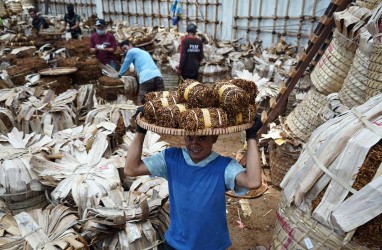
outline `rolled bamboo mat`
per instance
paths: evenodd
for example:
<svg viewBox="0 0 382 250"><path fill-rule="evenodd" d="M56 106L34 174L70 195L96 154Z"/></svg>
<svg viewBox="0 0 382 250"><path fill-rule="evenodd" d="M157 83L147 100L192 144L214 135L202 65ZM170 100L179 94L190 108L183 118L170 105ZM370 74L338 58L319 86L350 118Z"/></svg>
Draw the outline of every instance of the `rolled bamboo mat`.
<svg viewBox="0 0 382 250"><path fill-rule="evenodd" d="M362 7L367 8L371 10L375 9L378 5L378 4L382 2L381 0L357 0L356 3L359 7Z"/></svg>
<svg viewBox="0 0 382 250"><path fill-rule="evenodd" d="M279 208L276 214L276 223L273 235L271 249L281 250L308 249L347 249L351 250L360 249L369 249L352 242L352 241L345 245L343 245L344 237L334 232L333 230L322 225L310 216L301 212L298 208L293 205L289 206L288 205L283 196L280 202Z"/></svg>
<svg viewBox="0 0 382 250"><path fill-rule="evenodd" d="M366 99L368 99L380 93L382 93L382 80L381 76L382 72L382 43L376 42L372 45L372 49L370 53L370 62L368 70L368 76L367 87L368 87L366 95Z"/></svg>
<svg viewBox="0 0 382 250"><path fill-rule="evenodd" d="M353 61L355 55L355 51L354 46L350 45L351 40L346 41L346 45L343 36L336 31L333 39L326 50L314 69L311 75L311 79L313 84L319 92L326 95L337 92L341 89L345 79L349 71Z"/></svg>
<svg viewBox="0 0 382 250"><path fill-rule="evenodd" d="M297 160L300 154L301 150L290 150L294 147L288 143L281 145L277 145L274 141L270 141L270 169L271 181L274 185L279 186L285 175L291 167Z"/></svg>
<svg viewBox="0 0 382 250"><path fill-rule="evenodd" d="M326 96L320 93L314 88L309 90L306 98L288 115L286 120L286 124L290 131L292 136L304 142L308 141L311 134L317 127L323 123L319 115L319 111L327 104Z"/></svg>

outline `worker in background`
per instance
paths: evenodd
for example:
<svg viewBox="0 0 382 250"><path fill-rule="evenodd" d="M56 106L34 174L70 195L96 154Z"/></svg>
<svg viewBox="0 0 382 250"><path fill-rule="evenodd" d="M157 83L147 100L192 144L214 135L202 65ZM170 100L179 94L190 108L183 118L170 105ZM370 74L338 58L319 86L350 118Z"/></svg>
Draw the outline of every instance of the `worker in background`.
<svg viewBox="0 0 382 250"><path fill-rule="evenodd" d="M126 157L124 173L129 176L137 176L146 175L162 177L168 179L170 214L170 225L165 235L164 250L171 250L226 250L231 244L227 223L225 194L226 190L233 190L240 194L244 194L250 189L257 189L262 183L260 159L256 139L256 135L262 124L260 118L256 116L254 126L246 131L246 136L248 148L246 169L244 168L234 159L222 156L212 151L213 144L217 141L218 136L184 136L185 148L171 147L149 157L141 159L142 149L146 131L138 125L136 132Z"/></svg>
<svg viewBox="0 0 382 250"><path fill-rule="evenodd" d="M62 31L64 31L69 23L69 27L68 32L70 32L73 39L78 39L79 37L82 33L80 26L80 16L74 12L74 5L72 4L68 4L67 7L67 12L69 12L64 15L64 26Z"/></svg>
<svg viewBox="0 0 382 250"><path fill-rule="evenodd" d="M114 54L117 48L117 43L114 35L106 31L107 25L106 27L106 22L102 19L98 19L96 22L96 32L93 33L90 38L90 53L95 54L97 59L104 65L108 64L115 69L117 69L116 61Z"/></svg>
<svg viewBox="0 0 382 250"><path fill-rule="evenodd" d="M45 29L49 28L49 24L46 21L42 16L37 15L36 10L32 8L33 9L29 9L29 14L32 19L32 26L38 31L36 32L40 32L41 29Z"/></svg>
<svg viewBox="0 0 382 250"><path fill-rule="evenodd" d="M200 39L196 37L197 28L195 24L188 24L186 30L188 34L181 40L180 49L180 60L178 68L178 71L181 75L183 79L193 79L198 80L198 74L200 63L204 57L203 50L203 45Z"/></svg>
<svg viewBox="0 0 382 250"><path fill-rule="evenodd" d="M135 48L129 40L126 40L122 42L121 41L120 46L121 50L126 53L125 58L119 72L119 77L122 77L129 68L132 62L139 79L139 92L138 97L141 104L145 104L145 94L149 92L160 91L164 90L164 85L162 76L160 71L151 56L148 52L139 48Z"/></svg>

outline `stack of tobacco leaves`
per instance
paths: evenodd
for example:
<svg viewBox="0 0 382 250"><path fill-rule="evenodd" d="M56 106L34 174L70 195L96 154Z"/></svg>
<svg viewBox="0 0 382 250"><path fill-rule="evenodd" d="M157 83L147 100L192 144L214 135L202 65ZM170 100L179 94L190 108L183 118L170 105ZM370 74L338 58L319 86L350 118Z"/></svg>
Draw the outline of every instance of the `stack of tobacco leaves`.
<svg viewBox="0 0 382 250"><path fill-rule="evenodd" d="M179 127L188 131L195 131L199 129L212 128L218 128L227 127L228 123L227 114L223 109L219 108L196 108L194 109L190 109L185 111L180 114Z"/></svg>
<svg viewBox="0 0 382 250"><path fill-rule="evenodd" d="M160 98L175 97L177 100L178 94L178 92L176 91L160 91L156 92L150 92L146 94L145 95L145 99L146 101L150 101L154 99Z"/></svg>
<svg viewBox="0 0 382 250"><path fill-rule="evenodd" d="M232 126L249 123L253 121L256 114L257 110L255 105L250 104L246 110L242 112L237 113L233 113L227 112L228 121L228 125L231 126Z"/></svg>
<svg viewBox="0 0 382 250"><path fill-rule="evenodd" d="M156 122L159 117L157 113L160 108L166 107L172 104L176 104L177 103L177 99L173 96L170 96L166 98L159 98L148 101L144 104L144 116L145 118L149 123L156 124Z"/></svg>
<svg viewBox="0 0 382 250"><path fill-rule="evenodd" d="M98 79L99 85L98 91L96 92L97 96L107 101L112 101L117 100L119 94L120 95L124 95L125 93L124 82L120 79L116 79L111 77L105 76L103 76Z"/></svg>
<svg viewBox="0 0 382 250"><path fill-rule="evenodd" d="M163 127L178 128L179 126L180 114L185 111L187 110L187 104L175 104L173 105L169 105L169 106L158 109L157 114L158 114L157 125Z"/></svg>
<svg viewBox="0 0 382 250"><path fill-rule="evenodd" d="M156 218L162 203L163 199L158 197L157 191L151 196L134 191L128 191L124 192L118 191L111 191L108 196L103 197L100 202L100 206L87 209L85 216L86 221L82 228L83 230L82 234L88 239L96 242L95 249L145 249L153 245L156 239L156 233L151 223L152 219Z"/></svg>
<svg viewBox="0 0 382 250"><path fill-rule="evenodd" d="M249 103L254 104L255 102L256 97L257 93L257 88L256 84L252 81L244 80L245 79L236 78L238 79L234 79L230 80L230 83L237 86L238 87L243 89L249 96Z"/></svg>
<svg viewBox="0 0 382 250"><path fill-rule="evenodd" d="M370 150L364 162L360 168L355 181L352 186L357 191L361 189L365 186L372 181L378 170L382 162L382 143L380 140L379 144L374 145ZM368 247L372 249L378 249L378 247L382 246L382 213L376 217L363 225L357 228L353 237L354 240L364 246ZM327 189L326 186L312 202L312 212L319 205Z"/></svg>
<svg viewBox="0 0 382 250"><path fill-rule="evenodd" d="M201 83L194 80L187 80L178 87L178 93L179 103L188 103L191 108L203 108L212 107L216 106L216 102L217 100L211 88Z"/></svg>
<svg viewBox="0 0 382 250"><path fill-rule="evenodd" d="M228 112L233 113L241 112L245 111L248 107L249 103L249 97L247 93L242 89L236 86L237 85L230 84L228 81L226 82L215 83L212 88L215 96L217 96L221 107Z"/></svg>

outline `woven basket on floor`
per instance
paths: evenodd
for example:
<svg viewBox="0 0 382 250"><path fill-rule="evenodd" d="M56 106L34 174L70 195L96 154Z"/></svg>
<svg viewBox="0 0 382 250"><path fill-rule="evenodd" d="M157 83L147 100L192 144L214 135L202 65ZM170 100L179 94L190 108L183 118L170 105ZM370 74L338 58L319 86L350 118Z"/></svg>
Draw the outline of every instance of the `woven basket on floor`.
<svg viewBox="0 0 382 250"><path fill-rule="evenodd" d="M368 75L368 69L370 62L369 58L371 47L370 40L372 43L372 38L370 34L365 27L361 35L360 43L359 47L356 52L353 63L347 76L345 80L342 88L339 93L339 96L342 103L350 108L356 106L360 105L366 102L367 98L366 98Z"/></svg>
<svg viewBox="0 0 382 250"><path fill-rule="evenodd" d="M290 207L282 196L276 218L276 223L273 236L271 249L279 250L312 249L320 249L324 250L331 249L369 249L352 242L348 243L347 245L343 245L344 237L336 233L331 229L324 226L309 216L303 213L293 205Z"/></svg>
<svg viewBox="0 0 382 250"><path fill-rule="evenodd" d="M313 84L319 92L326 95L337 92L340 90L352 64L355 54L355 49L353 45L351 40L345 41L344 36L335 31L333 39L326 50L314 69L311 75L311 79Z"/></svg>
<svg viewBox="0 0 382 250"><path fill-rule="evenodd" d="M318 92L316 89L313 88L309 90L307 97L288 115L286 120L286 124L290 131L293 137L302 141L305 142L308 140L311 134L318 126L322 124L322 121L319 116L319 111L327 104L326 96Z"/></svg>
<svg viewBox="0 0 382 250"><path fill-rule="evenodd" d="M382 93L382 80L381 76L382 72L382 65L381 67L382 61L382 43L379 43L375 42L372 47L372 51L370 53L370 61L368 75L367 87L368 87L366 95L366 99L367 99L380 93Z"/></svg>
<svg viewBox="0 0 382 250"><path fill-rule="evenodd" d="M369 8L367 9L374 10L378 5L378 4L382 2L381 0L356 0L356 5L358 5L360 7Z"/></svg>
<svg viewBox="0 0 382 250"><path fill-rule="evenodd" d="M279 186L285 175L289 170L292 165L296 162L300 154L301 149L297 149L290 144L286 143L282 145L277 145L274 141L270 141L270 155L269 153L270 161L270 170L271 180L274 185Z"/></svg>

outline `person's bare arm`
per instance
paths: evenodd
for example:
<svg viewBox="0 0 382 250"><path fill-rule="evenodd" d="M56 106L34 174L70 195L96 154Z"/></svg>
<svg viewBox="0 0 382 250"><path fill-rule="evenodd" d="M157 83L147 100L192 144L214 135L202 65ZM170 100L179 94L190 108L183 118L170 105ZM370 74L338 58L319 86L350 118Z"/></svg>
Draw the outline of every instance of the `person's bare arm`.
<svg viewBox="0 0 382 250"><path fill-rule="evenodd" d="M259 152L256 140L251 138L247 140L247 154L246 171L241 173L236 176L235 180L236 184L238 187L242 187L250 189L256 189L260 187L262 183L262 175Z"/></svg>
<svg viewBox="0 0 382 250"><path fill-rule="evenodd" d="M144 142L145 134L143 133L136 133L130 146L129 149L128 153L126 157L126 161L124 170L124 174L130 176L134 176L149 175L150 173L148 169L141 159L143 143Z"/></svg>

